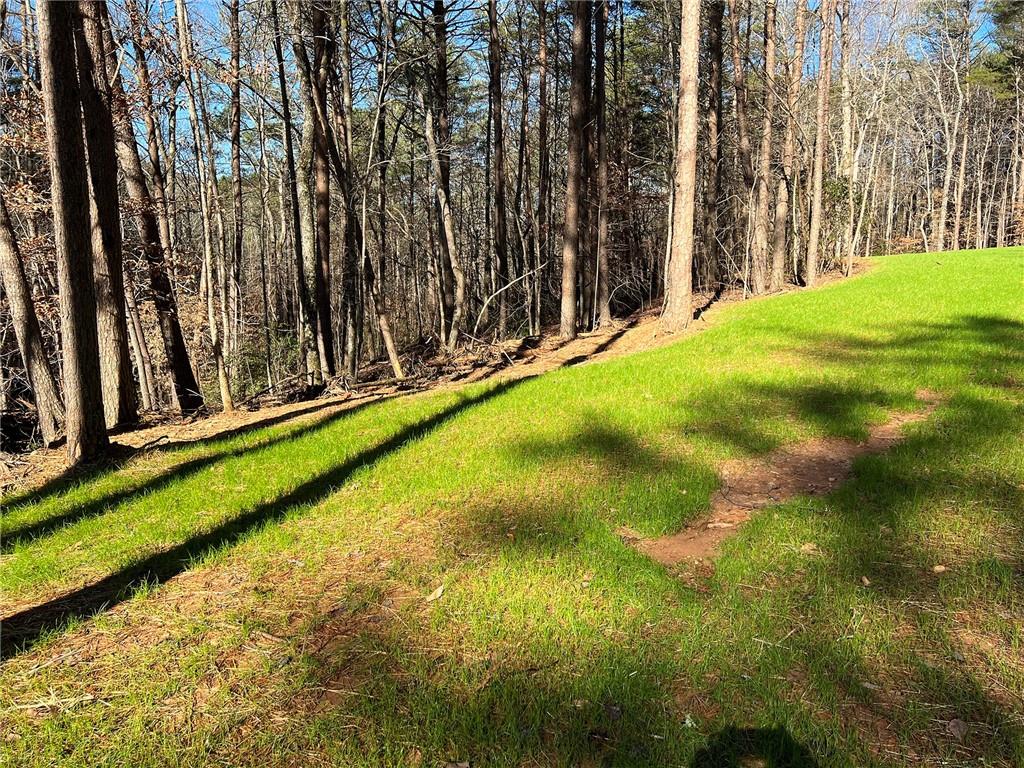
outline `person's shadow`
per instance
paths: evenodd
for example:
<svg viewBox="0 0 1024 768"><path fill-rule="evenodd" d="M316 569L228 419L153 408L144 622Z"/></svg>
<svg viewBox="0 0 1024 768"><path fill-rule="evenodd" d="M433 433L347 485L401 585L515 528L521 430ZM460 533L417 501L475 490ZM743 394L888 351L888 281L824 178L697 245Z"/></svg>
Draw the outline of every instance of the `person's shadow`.
<svg viewBox="0 0 1024 768"><path fill-rule="evenodd" d="M785 728L741 728L729 727L714 735L707 746L696 752L690 768L818 768L818 763L807 749L793 738Z"/></svg>

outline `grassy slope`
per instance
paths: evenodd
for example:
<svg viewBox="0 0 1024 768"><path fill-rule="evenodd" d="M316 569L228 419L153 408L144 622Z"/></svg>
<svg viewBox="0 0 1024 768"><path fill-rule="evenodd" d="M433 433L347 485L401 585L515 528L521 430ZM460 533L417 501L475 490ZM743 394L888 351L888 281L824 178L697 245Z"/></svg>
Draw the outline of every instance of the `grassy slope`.
<svg viewBox="0 0 1024 768"><path fill-rule="evenodd" d="M397 765L469 760L473 765L717 765L741 744L790 764L855 765L985 760L1000 766L1024 763L1024 431L1024 250L889 257L867 276L823 289L728 308L712 329L665 349L516 383L381 403L310 425L288 425L144 457L77 487L7 503L0 587L3 605L22 608L105 578L128 602L7 661L1 669L0 731L14 733L0 747L18 765L292 764ZM826 500L800 500L762 513L731 540L714 568L663 569L622 544L614 529L623 524L650 535L670 531L701 513L716 485L716 463L814 435L860 436L889 409L912 409L922 386L942 392L949 400L890 455L859 460L854 478ZM154 591L133 578L165 578L184 571L186 576ZM110 595L82 590L82 605L97 609ZM960 740L947 725L956 718L970 727ZM69 649L76 651L43 668L37 664ZM15 708L53 698L48 709ZM440 599L423 601L440 584Z"/></svg>

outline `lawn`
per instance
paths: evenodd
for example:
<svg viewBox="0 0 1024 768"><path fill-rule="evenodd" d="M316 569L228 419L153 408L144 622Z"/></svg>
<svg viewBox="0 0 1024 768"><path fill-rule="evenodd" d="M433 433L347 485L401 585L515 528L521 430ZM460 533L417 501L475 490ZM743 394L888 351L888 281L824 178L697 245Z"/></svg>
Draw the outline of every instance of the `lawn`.
<svg viewBox="0 0 1024 768"><path fill-rule="evenodd" d="M1024 249L881 257L867 274L826 287L729 306L703 331L658 350L518 381L408 397L172 449L156 449L74 484L61 483L4 503L0 585L4 660L0 670L0 760L4 765L671 766L742 765L747 754L774 766L962 765L1017 766L1024 760ZM938 410L889 453L857 459L853 477L827 498L803 498L762 511L725 544L715 563L661 567L622 541L622 525L649 537L676 530L706 510L722 462L816 436L862 437L889 413L922 408L914 393L926 387L944 398Z"/></svg>

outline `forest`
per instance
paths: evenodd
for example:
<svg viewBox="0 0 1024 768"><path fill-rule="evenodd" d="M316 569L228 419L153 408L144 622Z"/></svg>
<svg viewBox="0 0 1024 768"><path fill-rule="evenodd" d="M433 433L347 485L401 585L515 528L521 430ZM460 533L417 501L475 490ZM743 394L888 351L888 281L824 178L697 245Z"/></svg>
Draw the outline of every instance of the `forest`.
<svg viewBox="0 0 1024 768"><path fill-rule="evenodd" d="M414 376L426 362L499 341L557 332L565 340L661 303L667 328L684 328L695 306L733 287L752 297L852 269L855 259L875 253L1007 246L1024 238L1024 152L1020 6L1010 0L759 2L394 2L145 2L58 4L51 19L31 2L5 0L0 18L3 75L0 150L4 426L11 445L51 444L65 437L70 462L96 457L105 451L106 433L137 423L143 413L190 415L234 407L275 388L309 397L331 380Z"/></svg>
<svg viewBox="0 0 1024 768"><path fill-rule="evenodd" d="M0 764L15 766L407 766L411 768L682 766L692 767L1024 766L1024 39L1022 0L0 0Z"/></svg>

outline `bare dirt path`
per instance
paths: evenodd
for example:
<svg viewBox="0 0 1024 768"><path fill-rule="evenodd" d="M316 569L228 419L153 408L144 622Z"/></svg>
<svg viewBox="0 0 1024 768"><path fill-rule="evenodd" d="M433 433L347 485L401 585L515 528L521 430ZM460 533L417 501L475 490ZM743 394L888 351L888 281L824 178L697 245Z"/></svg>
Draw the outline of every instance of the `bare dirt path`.
<svg viewBox="0 0 1024 768"><path fill-rule="evenodd" d="M780 448L765 456L726 462L721 469L722 487L713 497L708 517L673 534L653 539L644 539L627 529L620 529L619 534L636 548L663 565L673 565L686 561L699 561L714 555L722 542L733 535L757 510L787 501L798 496L818 496L827 494L849 477L854 460L861 456L883 453L902 440L904 426L926 420L940 403L939 395L927 390L920 390L915 394L924 407L914 412L893 414L884 422L870 428L868 438L860 442L839 438L819 438Z"/></svg>

